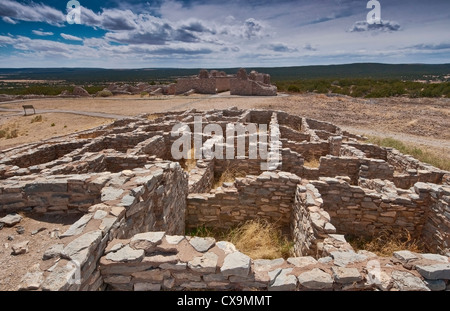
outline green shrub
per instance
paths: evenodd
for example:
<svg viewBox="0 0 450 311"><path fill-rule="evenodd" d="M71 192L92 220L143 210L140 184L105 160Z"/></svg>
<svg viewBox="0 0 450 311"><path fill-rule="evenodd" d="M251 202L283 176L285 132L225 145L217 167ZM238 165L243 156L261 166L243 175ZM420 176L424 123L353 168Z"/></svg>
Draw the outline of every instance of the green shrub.
<svg viewBox="0 0 450 311"><path fill-rule="evenodd" d="M52 122L51 127L55 127L56 126L54 122L53 124Z"/></svg>
<svg viewBox="0 0 450 311"><path fill-rule="evenodd" d="M93 85L95 86L91 86L85 87L85 89L89 94L93 95L104 90L105 86L103 85Z"/></svg>
<svg viewBox="0 0 450 311"><path fill-rule="evenodd" d="M97 93L97 96L100 97L109 97L113 96L113 93L110 91L106 89L103 90Z"/></svg>
<svg viewBox="0 0 450 311"><path fill-rule="evenodd" d="M294 85L290 85L287 90L290 92L295 92L299 93L300 92L300 88Z"/></svg>

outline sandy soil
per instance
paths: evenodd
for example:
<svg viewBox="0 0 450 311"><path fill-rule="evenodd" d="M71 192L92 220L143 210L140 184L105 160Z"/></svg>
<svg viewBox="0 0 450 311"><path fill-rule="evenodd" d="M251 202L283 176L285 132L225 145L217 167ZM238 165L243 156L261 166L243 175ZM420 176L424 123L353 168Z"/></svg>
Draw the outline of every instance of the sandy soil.
<svg viewBox="0 0 450 311"><path fill-rule="evenodd" d="M19 116L0 116L0 130L10 130L17 129L19 137L10 139L4 138L0 138L0 150L6 149L18 145L48 139L52 137L65 135L99 126L105 124L112 123L111 119L74 115L70 114L52 113L47 114L42 114L42 121L40 122L30 123L38 115L26 116L21 115Z"/></svg>

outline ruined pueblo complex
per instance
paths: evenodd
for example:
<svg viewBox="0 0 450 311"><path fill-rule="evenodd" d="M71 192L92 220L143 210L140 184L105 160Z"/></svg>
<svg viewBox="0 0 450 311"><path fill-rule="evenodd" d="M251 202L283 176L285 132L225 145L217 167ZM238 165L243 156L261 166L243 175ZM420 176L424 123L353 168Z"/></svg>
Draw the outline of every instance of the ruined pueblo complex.
<svg viewBox="0 0 450 311"><path fill-rule="evenodd" d="M36 262L26 271L19 271L21 278L17 290L73 290L77 291L116 290L258 290L446 290L450 279L450 174L392 149L364 143L362 137L343 131L335 125L274 110L243 110L231 108L224 110L172 112L128 118L85 132L5 150L0 157L0 209L2 226L18 226L22 218L55 215L76 218L65 231L55 234L43 253L35 254ZM203 226L226 230L258 217L277 224L292 241L295 257L270 260L255 260L242 253L231 243L210 238L186 236L186 230ZM270 76L242 71L232 78L219 72L202 71L198 77L179 79L175 91L182 94L194 88L196 92L212 94L226 90L238 95L276 95L276 87L270 86ZM427 253L420 254L404 250L396 251L392 257L380 257L371 252L354 250L345 235L376 236L387 230L393 233L408 232L426 245ZM187 168L186 159L174 159L172 148L184 133L196 133L194 120L201 120L200 139L203 150L214 147L215 157L197 159L193 168ZM235 132L224 141L212 136L206 128L213 124L225 133L229 124L260 125L257 133ZM16 256L33 252L33 242L42 232L32 236L22 245L11 244ZM227 143L242 140L246 141L243 154L226 157ZM243 175L214 188L214 179L231 169ZM318 167L308 167L304 162L318 160Z"/></svg>
<svg viewBox="0 0 450 311"><path fill-rule="evenodd" d="M141 83L136 86L111 84L107 89L114 94L139 94L144 91L152 95L178 95L183 94L188 95L193 93L202 94L215 94L229 91L231 95L248 96L277 96L277 87L271 84L271 80L270 75L252 71L249 75L245 69L240 69L237 74L229 75L222 71L212 70L208 72L207 70L201 70L197 76L185 77L178 78L176 83L165 85L149 85L145 83ZM76 96L90 96L84 89L76 88L72 94Z"/></svg>

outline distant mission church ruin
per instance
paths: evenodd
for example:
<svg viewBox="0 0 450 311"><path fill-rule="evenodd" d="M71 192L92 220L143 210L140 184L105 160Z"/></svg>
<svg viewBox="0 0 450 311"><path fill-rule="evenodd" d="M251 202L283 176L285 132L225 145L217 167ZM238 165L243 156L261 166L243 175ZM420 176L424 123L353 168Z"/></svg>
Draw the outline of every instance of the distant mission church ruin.
<svg viewBox="0 0 450 311"><path fill-rule="evenodd" d="M231 95L250 96L277 96L277 87L271 84L271 80L270 75L260 73L253 71L248 75L245 69L240 69L236 75L228 75L224 72L202 70L198 76L183 78L178 78L176 86L176 94L183 94L193 89L196 93L205 94L214 94L229 91Z"/></svg>

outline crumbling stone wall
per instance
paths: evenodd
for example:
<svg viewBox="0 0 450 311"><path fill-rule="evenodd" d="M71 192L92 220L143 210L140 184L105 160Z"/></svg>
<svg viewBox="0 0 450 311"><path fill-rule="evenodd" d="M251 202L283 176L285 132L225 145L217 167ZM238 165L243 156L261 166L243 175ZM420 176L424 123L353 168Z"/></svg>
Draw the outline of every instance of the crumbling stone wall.
<svg viewBox="0 0 450 311"><path fill-rule="evenodd" d="M189 194L187 204L187 228L194 228L204 225L207 227L225 229L233 227L248 220L255 219L259 217L265 218L288 229L290 225L291 212L296 186L300 181L300 178L293 174L281 172L277 173L265 172L258 176L248 176L244 178L237 178L235 183L226 183L221 187L207 194Z"/></svg>
<svg viewBox="0 0 450 311"><path fill-rule="evenodd" d="M374 186L375 181L365 181L362 187L349 185L347 181L330 178L321 178L320 181L310 181L321 192L324 203L323 207L331 217L331 223L337 228L337 232L343 232L360 236L370 236L379 234L386 230L395 233L403 233L406 229L414 238L425 238L429 247L434 250L438 250L443 253L448 252L448 230L449 218L440 212L449 204L439 197L434 203L430 204L431 197L438 197L437 193L448 193L444 188L435 188L436 193L427 192L432 188L425 184L417 183L412 191L404 191L400 195L393 184L385 181L377 180L378 186ZM368 190L377 187L381 192ZM437 239L432 232L440 232ZM424 227L428 228L427 235L424 235ZM429 220L430 214L432 218Z"/></svg>
<svg viewBox="0 0 450 311"><path fill-rule="evenodd" d="M205 193L210 191L212 187L214 180L214 161L208 161L198 160L195 168L189 171L189 193Z"/></svg>
<svg viewBox="0 0 450 311"><path fill-rule="evenodd" d="M198 93L203 94L213 94L230 90L230 77L223 72L220 73L214 70L210 72L206 70L201 70L198 76L194 77L185 78L181 78L177 79L176 90L176 94L182 94L187 92L193 89Z"/></svg>
<svg viewBox="0 0 450 311"><path fill-rule="evenodd" d="M0 212L4 212L8 213L21 211L27 208L31 208L36 212L40 213L53 212L65 212L71 210L83 211L93 205L100 202L100 192L104 177L100 175L68 175L64 176L55 176L51 179L41 178L30 182L26 178L18 179L0 187Z"/></svg>
<svg viewBox="0 0 450 311"><path fill-rule="evenodd" d="M240 69L236 77L230 80L230 91L231 95L250 96L277 96L277 87L269 84L262 81L270 82L270 78L260 78L259 74L252 73L249 77L247 74L245 69Z"/></svg>
<svg viewBox="0 0 450 311"><path fill-rule="evenodd" d="M310 139L310 134L304 133L302 133L298 131L286 126L280 125L280 130L282 137L288 140L300 142L305 141L309 141Z"/></svg>
<svg viewBox="0 0 450 311"><path fill-rule="evenodd" d="M316 130L324 131L335 134L339 134L340 129L336 126L328 122L319 121L312 119L305 119L309 127L309 129Z"/></svg>
<svg viewBox="0 0 450 311"><path fill-rule="evenodd" d="M210 78L203 78L205 79L195 77L193 78L179 78L177 81L176 90L176 94L182 94L187 92L193 89L196 93L205 94L216 94L216 79Z"/></svg>
<svg viewBox="0 0 450 311"><path fill-rule="evenodd" d="M2 161L0 161L0 165L8 165L17 166L21 168L26 168L53 161L81 147L88 142L86 139L81 141L71 142L63 142L58 144L50 145L42 145L35 148L28 149L26 154L19 154L10 157Z"/></svg>
<svg viewBox="0 0 450 311"><path fill-rule="evenodd" d="M358 136L347 134L331 124L289 115L285 112L230 109L219 111L200 112L194 109L183 112L163 113L150 120L144 115L123 120L83 133L3 151L0 163L0 212L85 213L44 255L45 261L53 259L54 271L47 271L39 288L46 290L96 290L105 288L104 279L111 289L126 290L192 289L333 290L376 289L387 290L442 290L448 286L449 260L449 202L448 173L412 159L392 149L363 145L352 141ZM273 126L280 124L282 161L276 171L261 173L261 159L251 160L246 159L198 161L196 167L187 174L171 157L172 127L182 121L192 128L195 115L202 116L203 124L217 123L224 129L229 122L248 122ZM297 257L272 261L248 260L228 243L183 236L186 224L192 228L203 224L224 229L258 217L263 217L282 225L285 233L291 232ZM387 259L362 251L355 253L342 234L373 235L385 230L399 231L408 230L427 245L430 251L442 254L418 254L402 251ZM248 175L211 191L213 179L231 167ZM365 267L369 260L380 260L383 277L381 283L369 284L370 271ZM81 264L81 285L67 282L74 271L69 264L75 260ZM304 167L305 159L322 156L318 169ZM36 288L25 280L20 289ZM202 134L202 142L211 142L211 137ZM405 281L414 279L413 286Z"/></svg>
<svg viewBox="0 0 450 311"><path fill-rule="evenodd" d="M282 143L284 148L288 148L302 155L306 159L310 159L319 158L328 155L330 149L330 145L328 141L324 142L302 142L292 141L281 138Z"/></svg>
<svg viewBox="0 0 450 311"><path fill-rule="evenodd" d="M331 234L336 233L336 229L330 222L330 216L322 207L323 201L319 192L312 184L308 184L304 185L299 185L296 190L295 201L293 207L293 221L291 225L291 234L294 240L294 254L299 257L309 255L316 257L319 257L319 243L321 242Z"/></svg>
<svg viewBox="0 0 450 311"><path fill-rule="evenodd" d="M426 202L430 202L427 208L427 211L425 223L422 233L422 239L427 246L430 252L449 255L450 249L450 187L441 186L441 187L430 184L420 183L416 183L414 187L415 192L418 194L419 198Z"/></svg>
<svg viewBox="0 0 450 311"><path fill-rule="evenodd" d="M1 190L3 200L12 193L21 194L18 190L22 190L28 197L22 200L23 205L14 208L24 210L29 202L31 193L40 199L59 198L61 190L69 191L72 196L86 195L96 189L96 197L101 199L90 203L84 208L79 210L87 213L60 236L60 240L46 251L43 257L44 261L56 259L56 264L53 270L43 278L39 288L43 290L96 290L104 288L103 279L97 267L99 258L103 255L108 242L115 238L122 239L131 237L136 233L151 230L163 230L171 234L184 234L186 198L187 194L187 176L177 163L160 163L152 166L147 170L124 171L117 174L111 174L67 176L61 181L58 177L45 183L39 183L27 184L24 189L20 188L15 184ZM73 282L74 262L80 268L79 283ZM45 212L45 205L38 205L33 212ZM28 283L24 282L22 289L27 289ZM47 211L54 211L50 207ZM70 207L70 196L68 199Z"/></svg>
<svg viewBox="0 0 450 311"><path fill-rule="evenodd" d="M225 92L230 90L230 77L215 77L216 86L216 90L218 93Z"/></svg>
<svg viewBox="0 0 450 311"><path fill-rule="evenodd" d="M281 148L281 153L283 161L282 162L281 170L292 173L298 176L305 176L304 169L304 160L303 156L295 152L288 148L283 148L282 150Z"/></svg>
<svg viewBox="0 0 450 311"><path fill-rule="evenodd" d="M383 259L370 252L356 253L351 249L335 248L347 244L343 236L333 235L326 239L326 245L333 247L329 257L324 260L317 260L310 256L270 260L254 260L236 250L233 244L222 241L216 241L212 238L204 238L168 235L164 232L149 232L136 235L128 240L113 240L109 245L104 256L100 260L100 272L106 283L113 290L127 291L194 290L239 290L300 291L323 290L349 291L354 290L403 290L424 291L445 289L448 278L449 264L448 257L429 254L417 254L405 251L395 252L394 257ZM379 274L374 275L372 270L368 268L374 260L380 263ZM398 265L385 264L393 261Z"/></svg>
<svg viewBox="0 0 450 311"><path fill-rule="evenodd" d="M387 149L371 144L363 144L352 142L346 142L346 145L353 147L361 151L365 154L365 156L369 158L380 159L386 161L387 161Z"/></svg>

